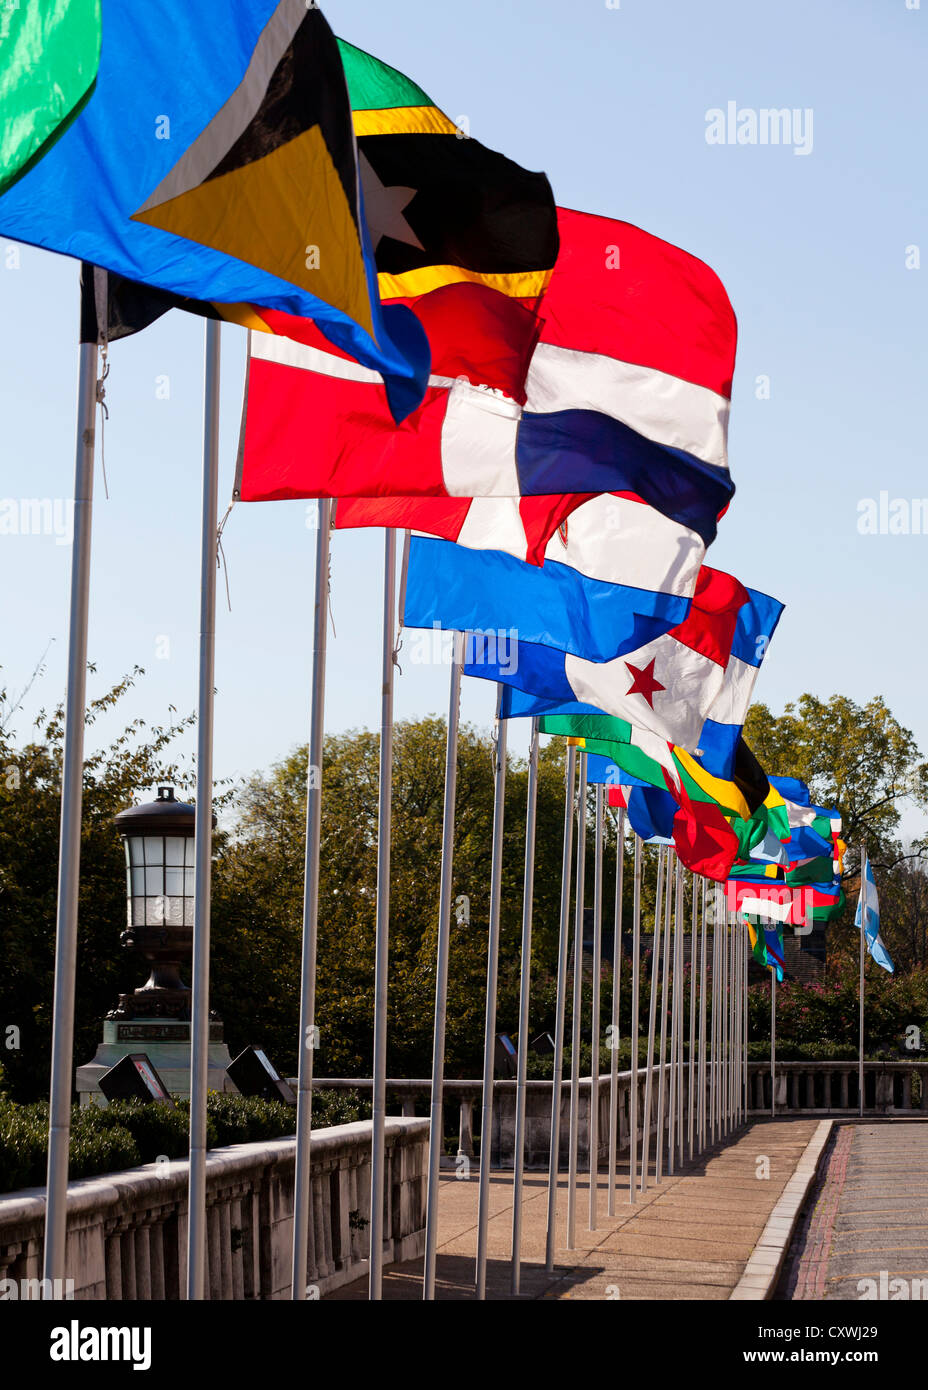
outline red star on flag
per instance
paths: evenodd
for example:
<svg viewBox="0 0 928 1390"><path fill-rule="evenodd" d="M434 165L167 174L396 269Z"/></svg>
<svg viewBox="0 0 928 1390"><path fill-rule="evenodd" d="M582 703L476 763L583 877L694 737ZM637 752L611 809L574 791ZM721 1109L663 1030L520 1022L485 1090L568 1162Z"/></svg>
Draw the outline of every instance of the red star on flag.
<svg viewBox="0 0 928 1390"><path fill-rule="evenodd" d="M626 695L640 694L653 710L653 695L658 691L667 689L654 678L654 669L656 657L644 668L640 669L630 663L625 662L628 671L634 680Z"/></svg>

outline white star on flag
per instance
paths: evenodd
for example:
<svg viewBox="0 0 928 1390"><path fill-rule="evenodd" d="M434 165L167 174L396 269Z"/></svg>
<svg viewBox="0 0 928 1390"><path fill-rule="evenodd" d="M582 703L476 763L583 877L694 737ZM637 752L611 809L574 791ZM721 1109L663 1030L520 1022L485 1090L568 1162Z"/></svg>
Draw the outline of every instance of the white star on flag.
<svg viewBox="0 0 928 1390"><path fill-rule="evenodd" d="M358 159L364 197L366 215L374 253L384 235L424 251L422 244L403 215L403 211L415 196L418 190L402 186L384 186L363 151L359 151Z"/></svg>

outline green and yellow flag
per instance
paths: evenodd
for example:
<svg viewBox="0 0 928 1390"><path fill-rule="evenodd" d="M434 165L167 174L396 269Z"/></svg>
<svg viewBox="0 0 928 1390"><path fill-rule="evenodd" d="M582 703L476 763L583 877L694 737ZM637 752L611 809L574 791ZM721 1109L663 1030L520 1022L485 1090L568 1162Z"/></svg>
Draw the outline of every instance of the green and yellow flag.
<svg viewBox="0 0 928 1390"><path fill-rule="evenodd" d="M744 741L740 741L732 780L719 779L708 774L698 760L678 747L672 748L620 718L604 715L546 715L539 720L540 732L583 739L587 751L603 753L629 773L654 786L665 789L674 781L682 787L690 801L716 804L729 817L752 823L743 832L745 842L757 843L764 838L765 826L754 820L755 814L763 804L768 788L766 778Z"/></svg>

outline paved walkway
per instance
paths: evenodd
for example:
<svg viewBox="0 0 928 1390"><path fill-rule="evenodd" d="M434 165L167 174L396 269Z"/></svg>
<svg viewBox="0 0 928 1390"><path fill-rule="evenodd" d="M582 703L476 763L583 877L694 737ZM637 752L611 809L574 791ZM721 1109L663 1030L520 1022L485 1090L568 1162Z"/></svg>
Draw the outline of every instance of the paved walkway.
<svg viewBox="0 0 928 1390"><path fill-rule="evenodd" d="M891 1121L878 1123L848 1122L837 1124L805 1216L791 1246L776 1298L797 1300L928 1299L928 1122Z"/></svg>
<svg viewBox="0 0 928 1390"><path fill-rule="evenodd" d="M589 1184L585 1174L578 1182L576 1250L566 1251L566 1177L559 1184L556 1264L551 1275L544 1270L547 1188L545 1174L526 1174L523 1202L523 1256L521 1298L562 1299L728 1300L770 1215L817 1126L817 1118L754 1121L723 1146L710 1150L656 1187L653 1183L635 1205L629 1205L627 1165L621 1172L614 1219L606 1216L606 1176L599 1175L597 1230L589 1231ZM437 1297L444 1299L473 1299L476 1240L477 1185L475 1168L470 1181L442 1178L439 1201L440 1235L436 1275ZM511 1298L512 1175L500 1172L492 1175L488 1250L487 1297L493 1299ZM384 1270L384 1299L421 1299L422 1258ZM330 1294L335 1300L368 1298L366 1277Z"/></svg>

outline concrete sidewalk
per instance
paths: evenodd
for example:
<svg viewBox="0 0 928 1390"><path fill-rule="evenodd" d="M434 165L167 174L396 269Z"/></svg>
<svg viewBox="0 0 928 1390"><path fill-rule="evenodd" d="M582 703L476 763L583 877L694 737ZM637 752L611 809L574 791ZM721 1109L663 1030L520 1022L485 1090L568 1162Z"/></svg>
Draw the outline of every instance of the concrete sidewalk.
<svg viewBox="0 0 928 1390"><path fill-rule="evenodd" d="M776 1297L795 1300L896 1300L928 1298L928 1123L921 1121L849 1122L838 1123L804 1218L795 1235Z"/></svg>
<svg viewBox="0 0 928 1390"><path fill-rule="evenodd" d="M545 1174L527 1173L523 1193L522 1299L566 1299L725 1300L730 1297L778 1199L817 1128L817 1118L754 1120L723 1145L713 1148L656 1187L651 1178L646 1194L629 1204L627 1160L620 1169L615 1218L606 1217L606 1178L599 1174L597 1230L589 1231L589 1183L586 1174L578 1180L576 1250L566 1251L566 1176L559 1181L557 1241L554 1273L544 1271L547 1187ZM439 1199L440 1233L436 1278L438 1299L473 1299L476 1241L477 1171L475 1166L468 1181L443 1177ZM493 1173L488 1242L487 1298L511 1299L512 1174ZM383 1298L416 1300L422 1297L422 1259L385 1269ZM361 1279L330 1294L336 1300L367 1299L367 1279Z"/></svg>

